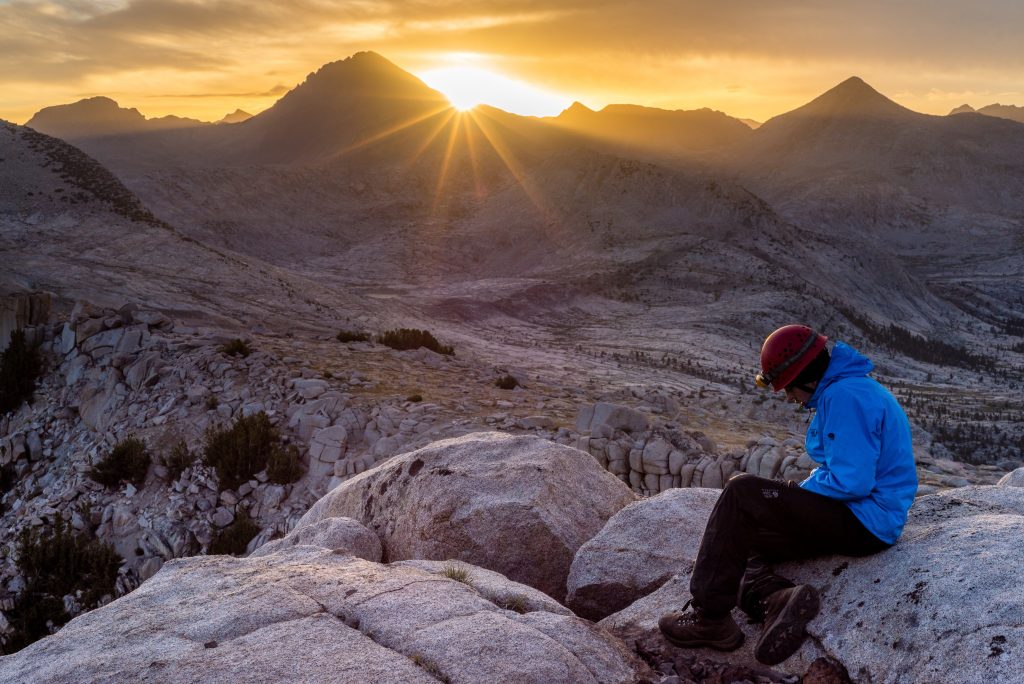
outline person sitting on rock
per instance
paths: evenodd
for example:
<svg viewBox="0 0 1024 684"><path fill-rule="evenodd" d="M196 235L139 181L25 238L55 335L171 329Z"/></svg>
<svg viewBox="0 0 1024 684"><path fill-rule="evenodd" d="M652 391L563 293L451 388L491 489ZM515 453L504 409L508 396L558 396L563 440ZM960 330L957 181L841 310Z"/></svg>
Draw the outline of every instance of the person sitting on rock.
<svg viewBox="0 0 1024 684"><path fill-rule="evenodd" d="M761 372L756 379L758 387L784 391L789 399L815 412L804 441L808 456L820 465L799 486L744 474L728 481L708 520L690 581L691 601L681 610L664 615L658 625L668 641L677 646L736 650L745 637L730 612L737 605L764 628L755 648L755 658L772 666L791 656L803 642L806 624L819 612L819 597L810 585L796 585L771 571L774 562L832 554L863 556L882 551L897 542L918 487L908 419L894 397L867 374L874 368L870 360L840 341L829 354L826 337L803 325L787 325L773 332L761 346Z"/></svg>

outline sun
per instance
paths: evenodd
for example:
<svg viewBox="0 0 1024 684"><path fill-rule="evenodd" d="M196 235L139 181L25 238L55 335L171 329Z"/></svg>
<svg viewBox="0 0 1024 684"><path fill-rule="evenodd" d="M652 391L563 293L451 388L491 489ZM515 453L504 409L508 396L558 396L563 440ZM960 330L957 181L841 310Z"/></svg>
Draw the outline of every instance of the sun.
<svg viewBox="0 0 1024 684"><path fill-rule="evenodd" d="M555 116L571 104L569 99L535 87L525 82L510 78L483 68L472 66L451 66L424 71L418 75L427 85L443 93L456 109L465 111L483 103L516 114L531 116Z"/></svg>

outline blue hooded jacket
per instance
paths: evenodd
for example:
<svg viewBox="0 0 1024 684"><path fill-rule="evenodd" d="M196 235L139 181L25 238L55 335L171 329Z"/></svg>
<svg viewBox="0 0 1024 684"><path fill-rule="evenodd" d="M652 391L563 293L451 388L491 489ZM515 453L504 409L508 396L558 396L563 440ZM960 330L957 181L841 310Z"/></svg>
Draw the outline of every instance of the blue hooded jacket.
<svg viewBox="0 0 1024 684"><path fill-rule="evenodd" d="M871 361L844 343L838 342L833 349L829 366L806 405L817 410L806 435L805 446L808 456L820 465L800 486L808 490L845 502L863 525L884 543L893 544L901 534L918 487L909 423L904 412L891 393L867 375L874 368Z"/></svg>

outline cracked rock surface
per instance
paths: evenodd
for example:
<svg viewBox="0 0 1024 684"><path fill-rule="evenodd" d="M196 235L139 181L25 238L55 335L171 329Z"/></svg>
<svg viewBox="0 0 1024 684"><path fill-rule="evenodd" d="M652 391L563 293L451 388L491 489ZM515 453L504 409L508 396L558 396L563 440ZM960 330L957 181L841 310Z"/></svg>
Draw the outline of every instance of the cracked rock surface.
<svg viewBox="0 0 1024 684"><path fill-rule="evenodd" d="M54 635L0 660L0 680L33 683L132 681L189 682L194 680L248 682L460 682L505 681L513 671L518 682L632 682L647 674L646 666L622 643L600 628L573 616L540 611L523 614L501 608L467 584L408 567L383 565L315 546L297 546L260 558L198 557L170 561L139 589L101 608L76 618Z"/></svg>

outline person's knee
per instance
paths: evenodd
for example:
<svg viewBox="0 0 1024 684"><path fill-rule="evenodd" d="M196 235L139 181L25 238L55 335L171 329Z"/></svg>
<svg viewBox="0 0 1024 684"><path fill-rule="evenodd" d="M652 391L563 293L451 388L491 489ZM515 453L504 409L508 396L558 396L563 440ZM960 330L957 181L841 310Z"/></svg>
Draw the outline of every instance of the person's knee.
<svg viewBox="0 0 1024 684"><path fill-rule="evenodd" d="M725 485L723 493L728 493L735 495L743 496L758 489L762 478L746 473L742 473L731 478Z"/></svg>

